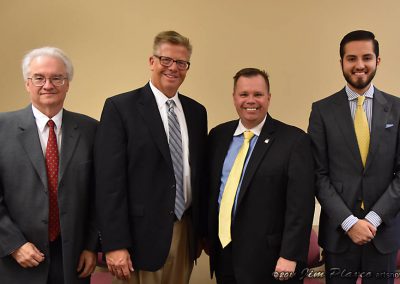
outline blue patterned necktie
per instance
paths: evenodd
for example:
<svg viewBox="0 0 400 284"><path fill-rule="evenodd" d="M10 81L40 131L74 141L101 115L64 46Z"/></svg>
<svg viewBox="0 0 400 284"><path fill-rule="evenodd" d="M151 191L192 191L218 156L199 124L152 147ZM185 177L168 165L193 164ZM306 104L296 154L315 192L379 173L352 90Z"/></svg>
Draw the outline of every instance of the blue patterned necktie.
<svg viewBox="0 0 400 284"><path fill-rule="evenodd" d="M176 115L174 111L175 102L173 100L169 100L166 102L168 109L168 115L169 137L169 145L170 153L173 165L176 184L175 212L176 217L180 220L185 210L185 201L183 191L183 157L181 131L179 123Z"/></svg>

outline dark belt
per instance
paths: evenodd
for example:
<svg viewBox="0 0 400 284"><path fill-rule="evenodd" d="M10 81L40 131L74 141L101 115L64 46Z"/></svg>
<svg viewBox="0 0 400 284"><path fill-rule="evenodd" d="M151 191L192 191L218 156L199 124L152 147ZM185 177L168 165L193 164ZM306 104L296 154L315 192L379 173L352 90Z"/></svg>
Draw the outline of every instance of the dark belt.
<svg viewBox="0 0 400 284"><path fill-rule="evenodd" d="M192 214L192 207L189 207L183 214L181 218L181 220L186 216L191 216ZM174 215L174 222L179 221L181 221L176 217L178 216Z"/></svg>

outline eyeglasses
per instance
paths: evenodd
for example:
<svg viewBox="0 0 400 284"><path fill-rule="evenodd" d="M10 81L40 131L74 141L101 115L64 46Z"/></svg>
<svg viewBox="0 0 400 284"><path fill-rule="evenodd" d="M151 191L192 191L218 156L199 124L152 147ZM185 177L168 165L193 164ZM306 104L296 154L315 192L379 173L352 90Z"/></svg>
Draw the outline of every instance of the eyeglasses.
<svg viewBox="0 0 400 284"><path fill-rule="evenodd" d="M64 85L65 81L68 78L57 76L49 78L42 76L35 75L35 76L27 79L30 79L32 81L33 85L37 87L41 87L45 85L47 80L49 80L51 84L52 84L57 87Z"/></svg>
<svg viewBox="0 0 400 284"><path fill-rule="evenodd" d="M152 55L160 60L160 64L165 67L170 67L175 62L178 69L181 70L188 70L190 66L190 62L182 60L175 60L169 57L154 55Z"/></svg>

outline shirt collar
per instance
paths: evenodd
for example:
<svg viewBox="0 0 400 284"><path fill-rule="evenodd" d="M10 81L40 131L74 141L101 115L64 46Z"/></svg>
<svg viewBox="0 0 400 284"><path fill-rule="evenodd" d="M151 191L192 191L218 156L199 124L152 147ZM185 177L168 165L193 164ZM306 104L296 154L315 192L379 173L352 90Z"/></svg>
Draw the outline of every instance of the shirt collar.
<svg viewBox="0 0 400 284"><path fill-rule="evenodd" d="M172 100L174 101L176 106L179 111L183 111L181 103L179 99L178 92L171 98L169 98L162 93L159 89L152 84L151 80L150 79L149 84L151 89L153 93L156 100L157 105L159 109L161 109L165 107L168 100Z"/></svg>
<svg viewBox="0 0 400 284"><path fill-rule="evenodd" d="M345 90L348 97L349 102L350 101L354 100L358 98L358 96L362 96L363 95L367 98L369 98L373 99L374 89L374 87L372 83L368 89L364 94L359 94L355 92L347 85L346 84Z"/></svg>
<svg viewBox="0 0 400 284"><path fill-rule="evenodd" d="M237 127L234 133L234 136L238 136L242 134L243 134L243 132L248 130L252 132L257 136L260 136L261 131L264 125L268 114L264 117L263 121L256 126L250 129L247 129L242 123L240 119Z"/></svg>
<svg viewBox="0 0 400 284"><path fill-rule="evenodd" d="M39 131L43 132L47 123L50 118L48 117L37 109L36 107L32 105L32 109ZM63 109L62 109L55 115L50 119L54 121L57 130L61 129L63 112Z"/></svg>

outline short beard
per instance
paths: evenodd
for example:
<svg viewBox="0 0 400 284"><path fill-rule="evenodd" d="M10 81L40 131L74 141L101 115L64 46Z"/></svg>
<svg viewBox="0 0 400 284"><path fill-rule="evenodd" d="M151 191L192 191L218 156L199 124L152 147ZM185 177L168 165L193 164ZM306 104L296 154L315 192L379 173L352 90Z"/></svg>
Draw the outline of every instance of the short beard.
<svg viewBox="0 0 400 284"><path fill-rule="evenodd" d="M346 74L343 70L343 65L342 68L342 72L345 79L350 86L357 90L362 90L368 86L371 82L375 76L377 70L377 66L376 64L375 69L367 78L366 81L362 81L361 79L354 82L353 80L352 82L351 74Z"/></svg>

